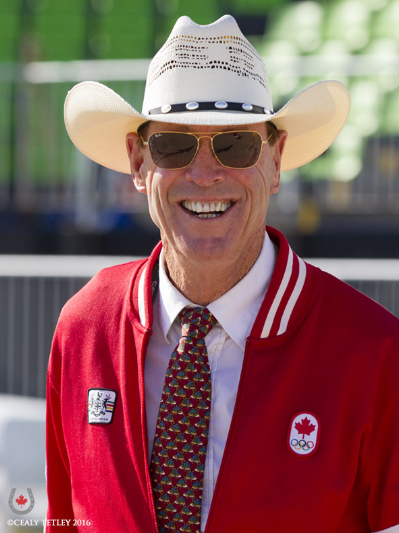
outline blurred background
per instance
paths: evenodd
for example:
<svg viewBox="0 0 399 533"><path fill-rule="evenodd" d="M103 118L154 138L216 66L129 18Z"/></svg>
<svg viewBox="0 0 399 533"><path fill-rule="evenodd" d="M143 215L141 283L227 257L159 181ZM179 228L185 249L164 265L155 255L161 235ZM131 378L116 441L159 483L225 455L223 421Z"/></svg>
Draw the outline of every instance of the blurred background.
<svg viewBox="0 0 399 533"><path fill-rule="evenodd" d="M149 61L166 39L179 15L188 15L197 23L208 24L226 13L233 15L244 33L264 58L270 79L275 110L308 85L322 80L336 79L346 84L352 95L352 107L348 122L333 146L318 159L297 170L283 173L282 188L269 207L268 223L283 231L298 254L327 269L399 314L399 0L330 0L310 1L268 0L27 0L1 0L0 11L0 394L0 531L8 531L5 517L15 518L7 503L11 488L37 486L36 513L44 519L44 415L45 373L53 330L62 304L100 268L148 254L160 237L149 218L145 196L136 193L130 177L98 166L76 150L67 136L63 121L63 103L68 90L79 81L94 80L107 84L140 111ZM23 463L13 460L17 449Z"/></svg>
<svg viewBox="0 0 399 533"><path fill-rule="evenodd" d="M281 191L273 204L269 222L283 230L301 256L336 257L399 257L399 0L339 0L317 1L259 0L152 0L3 0L0 6L0 253L57 254L148 254L158 239L158 233L148 217L145 197L135 192L129 177L105 169L89 161L76 150L66 134L63 121L63 104L68 90L81 80L97 80L107 84L140 110L149 60L167 38L178 16L187 14L200 24L210 23L226 12L234 15L243 31L264 58L270 79L275 109L279 108L305 87L320 80L337 79L350 87L352 107L347 125L331 148L321 157L300 169L285 174Z"/></svg>

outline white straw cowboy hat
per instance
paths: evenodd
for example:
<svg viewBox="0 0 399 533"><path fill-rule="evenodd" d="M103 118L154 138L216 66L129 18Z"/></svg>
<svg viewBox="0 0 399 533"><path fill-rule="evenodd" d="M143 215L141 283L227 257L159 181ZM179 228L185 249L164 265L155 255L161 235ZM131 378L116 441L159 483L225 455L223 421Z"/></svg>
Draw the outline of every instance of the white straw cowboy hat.
<svg viewBox="0 0 399 533"><path fill-rule="evenodd" d="M316 158L328 148L340 132L348 116L350 104L349 92L344 85L336 81L323 81L309 87L290 100L284 107L274 114L270 89L264 63L258 53L241 32L234 18L228 14L210 25L200 26L185 16L178 19L167 41L152 60L149 68L142 112L136 110L115 92L100 83L87 81L76 85L68 94L65 104L65 123L69 136L78 149L89 158L106 167L124 173L130 173L130 167L125 145L126 134L136 131L143 122L153 121L192 125L235 126L272 121L277 128L287 130L288 136L282 159L281 171L297 168Z"/></svg>

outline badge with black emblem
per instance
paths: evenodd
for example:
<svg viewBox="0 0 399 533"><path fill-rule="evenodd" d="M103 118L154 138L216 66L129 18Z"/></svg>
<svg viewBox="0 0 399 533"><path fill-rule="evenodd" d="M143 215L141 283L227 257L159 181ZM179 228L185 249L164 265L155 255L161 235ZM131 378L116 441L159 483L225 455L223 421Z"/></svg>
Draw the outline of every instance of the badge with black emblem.
<svg viewBox="0 0 399 533"><path fill-rule="evenodd" d="M93 388L88 390L88 424L109 424L112 422L117 393L116 391L108 389L103 389Z"/></svg>

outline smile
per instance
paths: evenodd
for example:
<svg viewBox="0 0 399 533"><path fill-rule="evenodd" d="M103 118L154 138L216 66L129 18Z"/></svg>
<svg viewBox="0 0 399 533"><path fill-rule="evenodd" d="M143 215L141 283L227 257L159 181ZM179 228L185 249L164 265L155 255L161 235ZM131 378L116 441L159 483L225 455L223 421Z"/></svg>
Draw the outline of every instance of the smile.
<svg viewBox="0 0 399 533"><path fill-rule="evenodd" d="M225 202L221 201L217 202L204 202L183 200L180 205L191 213L199 218L214 218L220 216L225 212L233 205L232 201Z"/></svg>

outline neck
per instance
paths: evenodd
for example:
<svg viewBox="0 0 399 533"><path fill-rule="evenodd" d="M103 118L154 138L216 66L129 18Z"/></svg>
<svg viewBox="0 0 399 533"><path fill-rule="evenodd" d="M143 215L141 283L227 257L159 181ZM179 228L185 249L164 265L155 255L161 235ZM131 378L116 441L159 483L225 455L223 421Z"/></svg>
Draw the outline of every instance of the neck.
<svg viewBox="0 0 399 533"><path fill-rule="evenodd" d="M230 261L223 260L209 261L192 261L188 258L179 256L173 248L164 245L166 271L169 278L176 288L188 299L197 305L206 306L220 297L227 292L241 280L249 271L258 258L263 244L264 233L259 240L245 250L241 250L237 256Z"/></svg>

